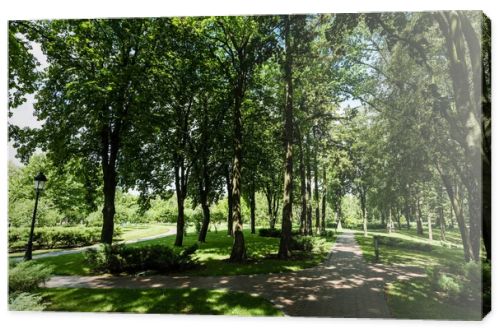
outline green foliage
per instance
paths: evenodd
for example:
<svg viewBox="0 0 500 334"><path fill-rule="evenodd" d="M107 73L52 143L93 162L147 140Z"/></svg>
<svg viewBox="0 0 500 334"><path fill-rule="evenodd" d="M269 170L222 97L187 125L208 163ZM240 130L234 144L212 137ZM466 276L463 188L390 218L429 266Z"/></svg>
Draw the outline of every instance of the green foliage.
<svg viewBox="0 0 500 334"><path fill-rule="evenodd" d="M67 224L75 224L83 222L89 214L96 209L97 200L95 196L96 185L89 180L89 176L82 171L83 166L75 159L62 166L55 166L46 155L35 155L30 158L28 165L22 166L17 166L11 163L9 165L9 222L11 226L30 226L35 197L33 182L33 176L42 170L48 179L44 191L41 193L37 215L37 226L54 225L63 222Z"/></svg>
<svg viewBox="0 0 500 334"><path fill-rule="evenodd" d="M198 248L197 243L191 246L182 250L176 250L164 245L149 245L141 247L128 246L120 244L118 245L109 245L105 244L98 249L87 249L85 252L85 260L90 267L96 272L103 272L115 274L126 273L135 273L148 271L166 274L182 270L188 269L194 266L195 262L192 256Z"/></svg>
<svg viewBox="0 0 500 334"><path fill-rule="evenodd" d="M457 299L460 295L460 293L463 289L463 287L457 279L452 276L450 276L445 274L441 274L438 279L437 284L438 289L446 294L449 298L453 299Z"/></svg>
<svg viewBox="0 0 500 334"><path fill-rule="evenodd" d="M309 236L296 236L291 239L290 245L290 249L293 250L297 250L301 251L310 252L315 248L315 237Z"/></svg>
<svg viewBox="0 0 500 334"><path fill-rule="evenodd" d="M100 228L96 227L75 226L71 227L44 227L36 227L33 236L33 249L65 248L91 245L97 243L100 238ZM11 227L9 230L9 251L21 250L25 248L29 237L30 228L21 228Z"/></svg>
<svg viewBox="0 0 500 334"><path fill-rule="evenodd" d="M32 261L22 261L9 268L9 294L23 292L30 292L36 290L40 284L45 282L52 274L52 268L43 264L35 263Z"/></svg>
<svg viewBox="0 0 500 334"><path fill-rule="evenodd" d="M43 303L43 297L39 294L35 294L24 292L16 293L9 295L9 311L42 311L46 309L47 303Z"/></svg>
<svg viewBox="0 0 500 334"><path fill-rule="evenodd" d="M331 230L322 230L324 231L320 231L319 236L327 238L334 238L335 236L335 232Z"/></svg>
<svg viewBox="0 0 500 334"><path fill-rule="evenodd" d="M281 237L281 230L279 229L265 228L262 228L258 229L258 235L262 237L266 237L279 238Z"/></svg>
<svg viewBox="0 0 500 334"><path fill-rule="evenodd" d="M36 70L39 63L32 53L32 46L30 40L31 25L25 22L15 21L9 21L9 28L8 57L9 71L8 89L9 95L9 117L11 114L11 108L16 108L26 101L26 95L32 93L36 90L39 77L39 72Z"/></svg>

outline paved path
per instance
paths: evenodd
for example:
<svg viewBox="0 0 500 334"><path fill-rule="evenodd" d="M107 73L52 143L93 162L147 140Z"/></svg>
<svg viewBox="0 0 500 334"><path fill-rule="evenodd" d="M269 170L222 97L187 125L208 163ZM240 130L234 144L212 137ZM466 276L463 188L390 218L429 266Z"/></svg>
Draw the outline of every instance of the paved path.
<svg viewBox="0 0 500 334"><path fill-rule="evenodd" d="M31 257L34 259L37 259L57 256L69 254L79 253L84 251L88 249L97 248L101 245L99 244L75 248L65 250L50 252L39 254L35 254ZM152 240L172 235L176 233L176 228L172 228L165 233L164 233L148 237L141 238L120 242L119 243L129 244L134 243L150 240ZM13 257L10 257L10 260L19 260L23 259L23 256L17 256Z"/></svg>
<svg viewBox="0 0 500 334"><path fill-rule="evenodd" d="M370 264L364 261L360 248L351 232L344 232L337 240L328 258L322 265L296 272L279 274L201 277L165 276L133 277L89 276L55 276L46 283L46 287L133 288L187 288L226 289L254 294L267 298L287 314L293 316L376 318L386 318L391 317L385 297L384 285L389 281L423 275L417 268L394 266L387 267L380 264Z"/></svg>

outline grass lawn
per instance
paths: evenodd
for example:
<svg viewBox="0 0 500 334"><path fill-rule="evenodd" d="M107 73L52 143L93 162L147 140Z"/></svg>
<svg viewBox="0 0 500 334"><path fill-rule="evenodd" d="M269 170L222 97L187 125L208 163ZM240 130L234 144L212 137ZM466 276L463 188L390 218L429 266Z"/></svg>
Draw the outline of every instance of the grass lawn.
<svg viewBox="0 0 500 334"><path fill-rule="evenodd" d="M373 240L374 235L395 239L383 239L379 247L380 251L379 262L390 265L395 264L413 265L423 269L434 268L439 268L446 271L450 269L465 266L460 237L455 235L456 231L447 232L449 242L444 243L438 240L429 240L427 235L418 236L414 230L403 229L390 234L382 230L370 231L368 237L364 237L363 232L355 230L355 236L362 249L363 256L369 263L375 260ZM397 318L420 319L424 318L431 319L447 319L480 320L480 310L477 302L459 302L436 292L436 288L432 286L429 277L424 278L417 278L407 281L398 281L390 283L386 287L387 298L389 307L393 316ZM435 237L439 237L438 233Z"/></svg>
<svg viewBox="0 0 500 334"><path fill-rule="evenodd" d="M167 232L171 229L175 229L175 225L171 224L145 224L141 225L137 224L133 224L131 225L121 226L120 229L122 233L118 239L118 240L123 241L127 241L140 239L157 235L163 234Z"/></svg>
<svg viewBox="0 0 500 334"><path fill-rule="evenodd" d="M269 256L277 253L279 244L279 238L266 238L251 234L245 230L245 242L249 259L246 263L231 263L223 260L228 259L234 239L222 232L209 232L207 236L207 242L202 244L196 253L200 267L181 274L197 276L232 275L295 271L318 265L325 259L334 242L333 238L328 239L321 238L322 244L322 249L314 252L309 256L299 256L286 262ZM34 260L38 263L42 263L53 266L55 275L92 275L91 269L85 264L83 253L78 253ZM140 247L144 245L161 244L174 245L175 235L157 239L134 243L130 247ZM189 246L197 242L197 233L190 233L184 239L184 245Z"/></svg>
<svg viewBox="0 0 500 334"><path fill-rule="evenodd" d="M417 319L456 320L481 320L481 311L479 303L466 304L462 302L454 302L439 298L427 278L416 278L410 281L399 281L389 284L386 289L388 305L394 318Z"/></svg>
<svg viewBox="0 0 500 334"><path fill-rule="evenodd" d="M47 306L47 311L101 312L163 313L184 314L236 315L241 316L283 316L282 312L274 307L270 302L263 298L243 293L230 292L222 290L190 289L98 289L76 288L54 288L52 289L41 289L40 293Z"/></svg>
<svg viewBox="0 0 500 334"><path fill-rule="evenodd" d="M373 236L378 235L384 237L397 239L401 244L398 246L389 245L382 243L380 246L380 262L388 264L399 263L409 265L413 265L425 268L431 265L444 265L447 263L459 263L463 261L463 250L461 246L455 243L450 245L449 243L441 244L440 241L430 240L425 236L417 236L415 231L412 230L408 231L404 229L390 234L382 230L376 230L368 233L368 237L364 237L362 231L355 231L357 241L360 245L363 251L363 256L367 261L372 262L375 260L373 241ZM424 250L427 246L431 250Z"/></svg>

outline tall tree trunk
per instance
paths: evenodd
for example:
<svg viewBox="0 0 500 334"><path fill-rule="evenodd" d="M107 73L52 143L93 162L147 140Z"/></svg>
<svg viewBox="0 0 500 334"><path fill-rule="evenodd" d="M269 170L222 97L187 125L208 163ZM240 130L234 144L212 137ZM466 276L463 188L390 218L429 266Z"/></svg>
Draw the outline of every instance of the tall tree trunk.
<svg viewBox="0 0 500 334"><path fill-rule="evenodd" d="M307 206L306 183L306 174L305 169L303 149L303 144L302 146L303 141L302 137L299 131L297 131L297 140L299 144L299 166L300 174L301 204L300 227L300 232L302 235L306 235L307 227Z"/></svg>
<svg viewBox="0 0 500 334"><path fill-rule="evenodd" d="M233 138L234 144L234 154L232 180L232 205L233 207L232 218L234 241L230 258L230 261L235 262L240 262L246 259L246 251L243 232L243 227L241 217L241 178L242 156L242 134L243 128L241 110L244 94L244 83L245 79L243 75L239 75L235 93L235 99L233 120L234 124L234 134Z"/></svg>
<svg viewBox="0 0 500 334"><path fill-rule="evenodd" d="M463 151L466 163L461 169L457 163L453 165L466 188L468 193L469 223L470 227L469 236L472 258L477 262L480 256L481 221L485 223L482 219L482 212L484 208L480 189L482 185L482 173L483 169L481 164L485 159L485 150L488 149L485 145L483 133L481 108L483 96L482 92L481 67L480 41L466 15L459 12L437 12L435 16L446 42L446 50L449 58L448 67L456 112L457 117L452 117L444 107L441 111L451 128L450 136L459 143Z"/></svg>
<svg viewBox="0 0 500 334"><path fill-rule="evenodd" d="M482 86L482 145L483 149L482 160L482 228L483 240L486 252L487 259L491 261L491 21L483 14L482 18L483 22L481 31L482 33L481 40Z"/></svg>
<svg viewBox="0 0 500 334"><path fill-rule="evenodd" d="M439 212L438 218L439 220L440 232L440 236L442 241L446 241L446 231L444 215L443 208L441 205L438 210Z"/></svg>
<svg viewBox="0 0 500 334"><path fill-rule="evenodd" d="M338 211L337 220L337 227L340 231L344 228L342 227L343 219L343 214L341 205L342 203L342 198L339 193L337 201L337 213Z"/></svg>
<svg viewBox="0 0 500 334"><path fill-rule="evenodd" d="M423 235L423 230L422 219L421 221L422 217L420 202L420 199L417 195L416 204L416 216L417 230L417 234L419 235Z"/></svg>
<svg viewBox="0 0 500 334"><path fill-rule="evenodd" d="M401 230L401 210L398 208L396 211L396 218L398 229L399 230Z"/></svg>
<svg viewBox="0 0 500 334"><path fill-rule="evenodd" d="M115 200L116 188L116 175L114 171L109 171L104 177L104 203L102 211L103 215L103 225L101 233L101 243L111 244L112 242L114 230Z"/></svg>
<svg viewBox="0 0 500 334"><path fill-rule="evenodd" d="M177 197L177 209L178 211L176 227L177 229L176 233L176 237L174 245L177 246L182 246L183 244L183 238L185 230L185 226L184 205L184 199L182 195L179 191L176 191Z"/></svg>
<svg viewBox="0 0 500 334"><path fill-rule="evenodd" d="M427 222L428 228L428 236L429 240L433 240L432 222L432 220L430 211L429 209L428 218L428 224Z"/></svg>
<svg viewBox="0 0 500 334"><path fill-rule="evenodd" d="M406 227L409 231L410 227L410 208L408 205L405 213Z"/></svg>
<svg viewBox="0 0 500 334"><path fill-rule="evenodd" d="M363 228L364 236L366 237L368 236L367 229L367 216L366 199L366 195L364 191L362 191L360 195L360 200L363 218Z"/></svg>
<svg viewBox="0 0 500 334"><path fill-rule="evenodd" d="M251 233L254 234L255 234L255 211L256 207L255 198L255 191L253 185L252 188L249 200L250 212L250 217Z"/></svg>
<svg viewBox="0 0 500 334"><path fill-rule="evenodd" d="M312 235L312 204L311 202L312 198L311 179L312 179L310 161L309 132L306 136L306 200L307 204L306 217L306 235Z"/></svg>
<svg viewBox="0 0 500 334"><path fill-rule="evenodd" d="M444 184L454 212L460 231L464 253L464 258L466 262L470 261L473 258L471 249L470 244L468 232L462 210L459 204L458 198L456 193L454 192L452 183L448 175L446 175L438 168L440 174Z"/></svg>
<svg viewBox="0 0 500 334"><path fill-rule="evenodd" d="M227 196L228 211L227 216L227 234L232 236L233 234L233 223L232 216L233 206L232 185L231 169L229 165L228 167L226 177L226 187L228 195Z"/></svg>
<svg viewBox="0 0 500 334"><path fill-rule="evenodd" d="M268 207L268 211L269 227L272 229L274 229L273 218L273 212L274 214L273 205L273 193L270 186L267 186L266 189L265 193Z"/></svg>
<svg viewBox="0 0 500 334"><path fill-rule="evenodd" d="M278 258L285 259L290 256L290 245L292 225L292 202L293 180L293 93L292 70L293 62L290 35L290 23L291 17L287 14L284 18L285 29L284 27L285 41L285 82L286 86L285 97L285 113L284 117L285 121L285 147L286 151L285 164L284 187L282 224L282 229L278 255Z"/></svg>
<svg viewBox="0 0 500 334"><path fill-rule="evenodd" d="M104 203L102 211L103 215L103 224L101 232L101 243L111 244L113 239L114 229L115 202L116 188L117 184L116 165L119 147L119 137L120 125L112 132L109 126L104 126L101 132L101 163L103 174L103 187Z"/></svg>
<svg viewBox="0 0 500 334"><path fill-rule="evenodd" d="M200 242L206 242L206 238L210 222L210 207L206 202L202 202L201 207L202 205L203 216L203 220L198 240Z"/></svg>
<svg viewBox="0 0 500 334"><path fill-rule="evenodd" d="M183 165L182 167L183 162L178 161L178 164L175 168L175 182L177 202L177 206L178 214L177 213L176 237L174 245L177 246L183 246L183 238L185 230L185 224L184 205L186 193L185 184L185 173Z"/></svg>
<svg viewBox="0 0 500 334"><path fill-rule="evenodd" d="M453 229L455 228L454 223L453 214L454 210L453 212L453 206L451 200L450 202L450 206L449 210L450 214L450 228Z"/></svg>
<svg viewBox="0 0 500 334"><path fill-rule="evenodd" d="M321 230L322 232L326 231L326 198L327 192L326 173L326 167L323 167L323 182L322 180L323 185L322 204L321 223Z"/></svg>
<svg viewBox="0 0 500 334"><path fill-rule="evenodd" d="M393 232L393 227L392 214L392 210L393 209L389 208L389 219L387 227L388 225L388 232L391 233Z"/></svg>
<svg viewBox="0 0 500 334"><path fill-rule="evenodd" d="M319 181L318 183L319 175L318 168L317 153L318 155L317 149L317 145L315 142L314 147L314 182L315 182L314 186L314 190L315 212L315 231L316 235L319 231L320 225L320 219L319 198Z"/></svg>
<svg viewBox="0 0 500 334"><path fill-rule="evenodd" d="M210 205L208 200L208 196L210 189L210 179L207 170L206 161L204 161L203 174L203 178L200 182L199 188L200 200L202 208L203 216L203 220L198 239L198 241L202 242L206 242L206 237L208 230L210 222Z"/></svg>

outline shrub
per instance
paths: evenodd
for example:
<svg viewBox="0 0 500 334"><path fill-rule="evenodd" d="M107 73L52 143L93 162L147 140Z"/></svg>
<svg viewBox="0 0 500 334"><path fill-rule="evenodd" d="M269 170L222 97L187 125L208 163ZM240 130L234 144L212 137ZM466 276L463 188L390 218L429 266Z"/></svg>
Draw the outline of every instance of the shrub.
<svg viewBox="0 0 500 334"><path fill-rule="evenodd" d="M33 237L33 249L40 249L64 248L84 246L93 244L99 242L101 229L98 227L88 227L82 226L64 227L59 226L55 227L36 227ZM23 250L26 246L29 236L29 228L9 228L9 250L14 251Z"/></svg>
<svg viewBox="0 0 500 334"><path fill-rule="evenodd" d="M320 231L319 235L323 237L329 238L333 238L335 234L334 231L328 230L322 230L324 231Z"/></svg>
<svg viewBox="0 0 500 334"><path fill-rule="evenodd" d="M9 269L9 293L22 292L29 292L33 291L37 288L39 284L44 283L50 276L52 272L52 268L41 264L36 264L31 261L24 261L17 263L14 267Z"/></svg>
<svg viewBox="0 0 500 334"><path fill-rule="evenodd" d="M314 237L310 236L296 236L298 237L293 237L291 240L290 248L293 250L305 251L309 251L308 252L313 250L315 245Z"/></svg>
<svg viewBox="0 0 500 334"><path fill-rule="evenodd" d="M267 237L280 238L281 236L281 229L262 228L258 230L258 232L259 236L263 237Z"/></svg>
<svg viewBox="0 0 500 334"><path fill-rule="evenodd" d="M114 274L127 273L136 273L146 271L152 271L160 273L168 273L192 267L196 263L192 257L198 247L197 243L181 251L178 251L164 245L151 245L139 247L129 246L120 244L116 245L105 245L97 249L88 249L85 253L85 260L95 272L105 272Z"/></svg>
<svg viewBox="0 0 500 334"><path fill-rule="evenodd" d="M437 283L439 290L440 290L447 294L447 296L453 299L458 299L462 294L462 284L454 277L450 275L442 274L441 274L439 278Z"/></svg>
<svg viewBox="0 0 500 334"><path fill-rule="evenodd" d="M9 311L42 311L46 308L46 304L42 303L42 297L37 294L33 294L25 292L13 294L9 296Z"/></svg>

